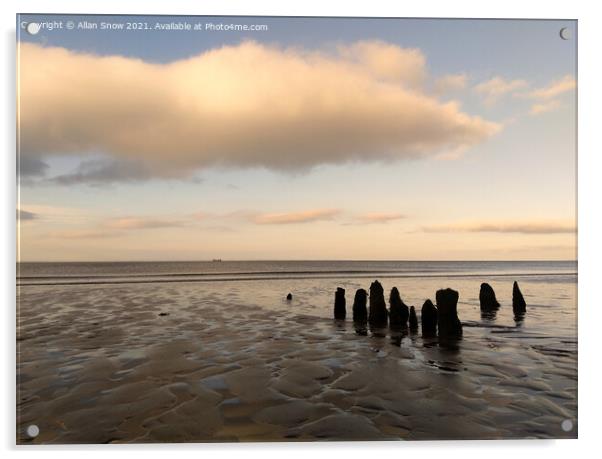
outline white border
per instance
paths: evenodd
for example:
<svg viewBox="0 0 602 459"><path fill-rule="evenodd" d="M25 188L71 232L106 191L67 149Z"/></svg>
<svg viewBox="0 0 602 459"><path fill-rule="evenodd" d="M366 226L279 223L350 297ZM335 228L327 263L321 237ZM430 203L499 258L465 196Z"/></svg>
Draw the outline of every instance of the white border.
<svg viewBox="0 0 602 459"><path fill-rule="evenodd" d="M521 0L498 0L494 3L473 0L394 2L382 0L302 0L293 1L263 0L197 1L171 0L167 1L105 0L92 4L74 0L23 0L19 1L6 0L0 2L3 44L2 49L3 109L0 113L2 136L5 140L2 161L3 178L1 202L3 254L0 276L5 301L2 308L4 325L2 387L1 447L9 454L20 453L27 456L36 452L52 457L84 453L101 458L109 451L118 458L141 453L149 457L161 457L171 450L181 455L209 454L213 457L237 455L253 458L278 457L304 457L308 454L353 457L396 454L435 455L451 458L486 457L490 459L523 453L530 454L544 453L547 458L587 455L597 449L600 402L601 361L598 350L602 345L597 340L602 323L600 299L595 290L602 276L597 269L601 262L599 238L602 234L599 199L602 168L599 157L602 152L600 141L600 87L602 80L599 45L600 18L596 13L595 2L574 0L537 2ZM15 17L16 12L33 13L195 14L241 15L440 17L507 18L558 18L579 20L579 320L579 441L512 441L377 443L197 445L162 445L45 447L41 448L15 447L15 402L14 397L15 381L15 188Z"/></svg>

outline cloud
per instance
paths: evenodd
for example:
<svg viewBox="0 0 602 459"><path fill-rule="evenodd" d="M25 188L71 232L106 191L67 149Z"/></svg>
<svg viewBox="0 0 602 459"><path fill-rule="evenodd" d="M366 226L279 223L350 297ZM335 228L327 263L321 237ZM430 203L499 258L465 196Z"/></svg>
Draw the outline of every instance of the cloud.
<svg viewBox="0 0 602 459"><path fill-rule="evenodd" d="M318 221L331 220L341 212L337 209L315 209L317 210L312 210L284 213L272 213L256 215L252 217L252 221L257 224L263 225L268 224L288 224L305 223Z"/></svg>
<svg viewBox="0 0 602 459"><path fill-rule="evenodd" d="M540 100L535 103L531 106L530 115L536 115L554 110L562 106L559 100L555 98L562 94L573 90L576 86L576 82L572 76L567 75L562 78L555 81L544 87L536 89L521 95L524 97Z"/></svg>
<svg viewBox="0 0 602 459"><path fill-rule="evenodd" d="M63 230L61 231L56 231L47 233L45 237L56 239L100 239L116 237L121 235L121 233L112 231L100 230Z"/></svg>
<svg viewBox="0 0 602 459"><path fill-rule="evenodd" d="M436 94L443 94L449 92L458 91L463 89L467 86L468 79L467 75L463 73L459 74L453 74L445 75L437 79L434 85Z"/></svg>
<svg viewBox="0 0 602 459"><path fill-rule="evenodd" d="M567 75L562 78L551 83L545 87L536 89L526 94L528 97L538 99L552 99L566 92L573 90L576 86L576 81L571 75Z"/></svg>
<svg viewBox="0 0 602 459"><path fill-rule="evenodd" d="M456 102L442 102L420 89L425 73L425 58L419 50L402 48L379 41L360 42L328 50L314 50L269 46L250 41L212 49L200 55L166 64L158 64L121 56L100 56L26 43L19 43L20 92L19 123L22 154L33 158L56 154L79 155L98 152L111 156L116 163L85 163L75 173L56 178L56 182L71 183L142 179L148 176L161 177L188 176L191 171L213 166L230 167L263 167L281 171L302 170L321 164L337 164L352 161L398 160L436 155L445 151L471 147L484 141L501 129L500 125L462 112ZM142 163L146 169L139 172L133 165ZM119 170L126 163L126 172Z"/></svg>
<svg viewBox="0 0 602 459"><path fill-rule="evenodd" d="M436 233L443 232L474 232L497 233L547 234L575 233L576 229L575 224L569 221L551 220L544 220L540 221L491 221L477 222L459 223L447 225L440 225L424 227L423 231Z"/></svg>
<svg viewBox="0 0 602 459"><path fill-rule="evenodd" d="M356 67L356 71L364 69L377 78L387 81L400 83L408 87L418 88L422 86L427 76L426 67L426 60L420 49L404 48L376 40L374 41L362 41L347 45L341 45L337 47L340 57L350 64Z"/></svg>
<svg viewBox="0 0 602 459"><path fill-rule="evenodd" d="M536 115L554 110L560 107L561 103L557 100L551 100L541 103L533 104L530 110L530 115Z"/></svg>
<svg viewBox="0 0 602 459"><path fill-rule="evenodd" d="M121 218L117 218L111 219L105 222L105 227L112 229L123 230L152 229L180 227L185 226L186 222L180 219L157 218L145 217L125 217Z"/></svg>
<svg viewBox="0 0 602 459"><path fill-rule="evenodd" d="M521 79L507 80L501 77L495 77L479 84L474 87L475 91L483 96L486 105L493 105L502 97L508 94L512 94L515 97L538 100L532 105L529 114L536 115L554 110L561 106L560 102L555 98L566 92L573 90L576 86L576 81L570 74L565 76L543 87L530 89L527 81Z"/></svg>
<svg viewBox="0 0 602 459"><path fill-rule="evenodd" d="M87 228L69 229L51 232L46 235L51 238L74 239L96 239L122 236L131 231L171 228L195 228L200 231L235 232L234 228L220 222L238 219L260 225L306 223L310 222L331 220L341 212L335 209L317 209L298 212L282 213L260 213L248 211L238 211L222 215L202 213L201 212L175 217L151 216L139 217L132 216L116 218L109 218L103 221L97 221L95 225Z"/></svg>
<svg viewBox="0 0 602 459"><path fill-rule="evenodd" d="M20 209L16 209L16 216L17 220L22 221L28 221L37 219L39 217L38 214L24 210Z"/></svg>
<svg viewBox="0 0 602 459"><path fill-rule="evenodd" d="M82 161L78 166L75 171L50 178L49 181L61 185L74 185L84 183L91 185L97 185L108 184L116 182L124 182L141 181L152 177L153 174L140 162L106 159L94 159Z"/></svg>
<svg viewBox="0 0 602 459"><path fill-rule="evenodd" d="M496 77L481 83L475 86L474 89L476 92L484 97L484 102L488 105L493 105L501 98L506 95L523 88L527 87L528 83L524 80L520 79L511 80L507 80L501 77Z"/></svg>
<svg viewBox="0 0 602 459"><path fill-rule="evenodd" d="M368 213L362 214L356 217L356 221L360 223L366 224L375 223L389 223L389 222L405 218L405 215L399 213L375 212Z"/></svg>
<svg viewBox="0 0 602 459"><path fill-rule="evenodd" d="M17 163L17 174L22 178L27 177L44 176L49 165L41 159L36 157L32 157L24 155L19 155Z"/></svg>
<svg viewBox="0 0 602 459"><path fill-rule="evenodd" d="M86 209L73 207L53 206L42 204L37 204L33 202L28 202L25 204L22 200L21 205L27 208L27 213L34 214L34 219L54 224L78 224L87 223L91 220L93 213L90 209ZM21 212L25 212L23 209Z"/></svg>

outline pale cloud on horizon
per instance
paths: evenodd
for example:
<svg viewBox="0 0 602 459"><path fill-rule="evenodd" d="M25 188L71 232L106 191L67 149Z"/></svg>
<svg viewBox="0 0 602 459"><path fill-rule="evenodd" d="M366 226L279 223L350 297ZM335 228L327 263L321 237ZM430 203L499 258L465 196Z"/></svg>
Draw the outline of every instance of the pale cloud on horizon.
<svg viewBox="0 0 602 459"><path fill-rule="evenodd" d="M515 221L509 220L507 221L498 221L464 222L440 225L425 226L421 229L425 232L439 233L452 232L498 233L511 233L534 234L557 234L576 233L576 228L575 223L567 220L539 220L527 221L529 220Z"/></svg>
<svg viewBox="0 0 602 459"><path fill-rule="evenodd" d="M272 224L290 224L305 223L328 220L331 220L340 213L340 209L315 209L295 212L275 213L260 214L253 217L252 221L257 224L261 225Z"/></svg>
<svg viewBox="0 0 602 459"><path fill-rule="evenodd" d="M19 43L20 93L19 129L22 157L41 158L54 154L74 155L84 160L75 172L56 178L64 184L188 176L195 170L206 167L262 167L281 171L307 169L320 164L409 159L436 155L452 150L465 149L483 142L500 130L502 125L463 113L456 102L442 102L422 90L426 76L425 58L419 50L403 48L379 41L365 41L343 46L331 51L276 47L250 42L216 48L197 56L167 64L156 64L119 56L100 56L25 43ZM86 161L84 153L105 153L116 162L104 164Z"/></svg>
<svg viewBox="0 0 602 459"><path fill-rule="evenodd" d="M370 212L364 214L358 215L355 219L355 221L363 224L380 223L387 223L398 220L406 218L404 214L393 212Z"/></svg>
<svg viewBox="0 0 602 459"><path fill-rule="evenodd" d="M147 217L123 217L121 218L113 218L105 222L104 226L108 228L120 230L129 230L148 229L182 227L187 223L180 219L159 218Z"/></svg>
<svg viewBox="0 0 602 459"><path fill-rule="evenodd" d="M349 253L349 247L362 247L355 257L407 257L419 259L456 259L457 252L470 259L470 253L494 257L494 251L502 249L526 259L530 253L532 258L570 258L576 237L575 222L569 219L520 219L460 221L435 226L416 226L417 230L401 236L400 232L409 220L414 225L420 225L420 221L395 212L377 211L361 213L343 209L307 208L283 212L232 211L219 214L200 212L196 214L192 213L134 216L116 218L97 216L81 222L57 223L42 216L39 222L32 222L19 230L21 247L26 249L23 260L38 260L40 247L64 244L64 252L51 252L47 260L78 260L81 254L97 250L99 259L151 259L169 238L169 248L185 257L202 259L215 257L234 258L242 256L238 251L251 236L254 257L275 256L283 250L294 250L312 241L312 247L321 258L342 257ZM293 251L286 256L301 257L301 252ZM367 245L361 245L367 240L372 241Z"/></svg>
<svg viewBox="0 0 602 459"><path fill-rule="evenodd" d="M113 231L100 230L90 229L74 229L70 230L69 229L65 230L53 231L45 234L45 237L56 239L79 239L83 240L112 238L117 237L122 235L122 233Z"/></svg>

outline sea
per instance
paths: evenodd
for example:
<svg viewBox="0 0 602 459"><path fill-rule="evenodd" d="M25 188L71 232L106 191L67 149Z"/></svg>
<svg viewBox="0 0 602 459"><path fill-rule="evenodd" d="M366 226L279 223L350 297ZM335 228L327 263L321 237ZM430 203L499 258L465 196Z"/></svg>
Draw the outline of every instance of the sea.
<svg viewBox="0 0 602 459"><path fill-rule="evenodd" d="M397 286L405 303L416 307L418 312L425 299L435 300L435 292L440 288L452 288L460 292L459 309L460 319L471 321L489 320L498 324L511 325L515 322L511 307L513 281L518 282L529 306L529 312L521 323L522 331L541 334L556 340L556 346L569 345L575 350L577 331L577 261L296 261L180 261L176 262L83 262L61 263L21 263L17 265L17 287L25 289L36 285L63 289L72 286L124 286L138 284L173 284L194 283L209 289L244 289L249 300L268 309L282 307L281 299L291 292L296 300L291 306L292 312L331 318L335 291L338 286L347 289L347 301L351 306L355 289L368 287L373 280L379 280L385 288L385 296L392 286ZM478 297L481 282L491 283L502 306L498 314L481 318Z"/></svg>

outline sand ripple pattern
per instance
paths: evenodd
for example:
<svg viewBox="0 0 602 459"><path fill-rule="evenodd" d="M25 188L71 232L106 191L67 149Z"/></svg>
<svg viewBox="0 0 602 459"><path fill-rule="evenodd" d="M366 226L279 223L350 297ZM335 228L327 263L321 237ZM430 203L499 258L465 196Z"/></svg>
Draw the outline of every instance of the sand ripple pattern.
<svg viewBox="0 0 602 459"><path fill-rule="evenodd" d="M461 344L445 347L416 335L383 333L357 335L350 321L344 323L298 313L278 297L270 309L243 298L244 286L218 290L204 285L153 284L118 286L27 287L19 290L17 394L17 440L22 443L85 443L253 441L478 439L576 437L576 429L565 433L560 426L564 419L576 420L576 354L536 347L520 339L512 339L513 329L504 327L484 329L481 323L467 324ZM31 440L24 433L29 424L39 425L41 435Z"/></svg>

